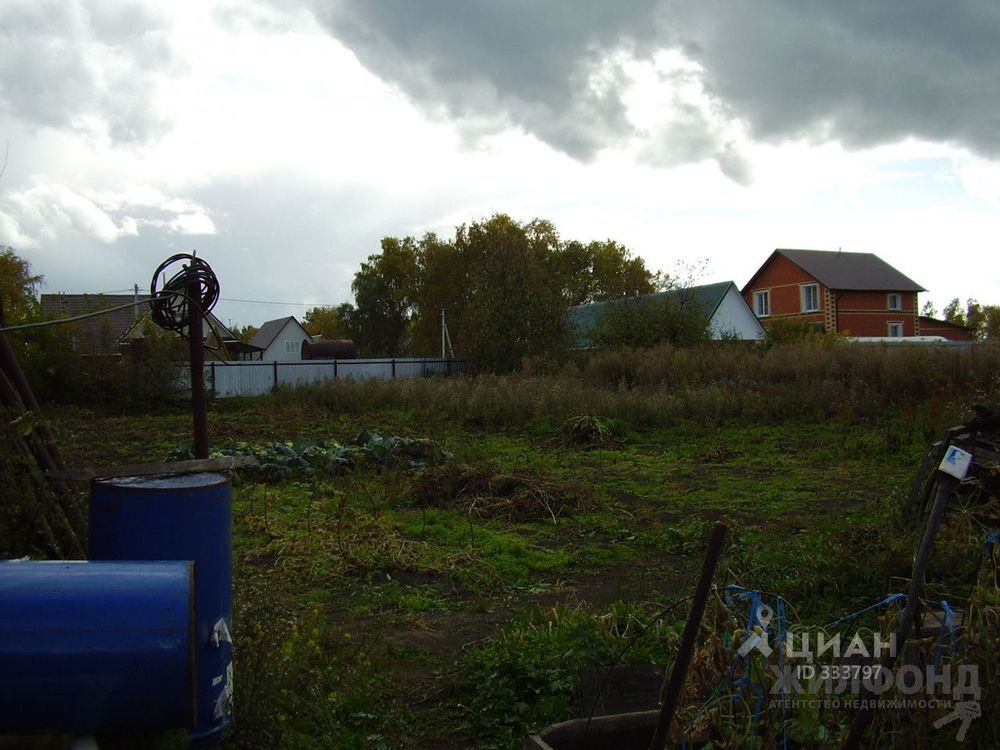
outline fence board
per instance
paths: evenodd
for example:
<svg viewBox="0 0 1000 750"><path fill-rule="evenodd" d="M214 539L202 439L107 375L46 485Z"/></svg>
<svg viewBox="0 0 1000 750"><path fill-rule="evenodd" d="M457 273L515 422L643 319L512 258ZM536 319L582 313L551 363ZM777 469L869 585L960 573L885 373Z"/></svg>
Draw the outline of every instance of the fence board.
<svg viewBox="0 0 1000 750"><path fill-rule="evenodd" d="M461 372L465 364L463 360L416 358L385 359L315 360L278 362L244 361L218 361L206 363L206 382L217 398L264 395L276 387L294 387L336 379L348 378L389 380L395 378L407 378L455 375Z"/></svg>

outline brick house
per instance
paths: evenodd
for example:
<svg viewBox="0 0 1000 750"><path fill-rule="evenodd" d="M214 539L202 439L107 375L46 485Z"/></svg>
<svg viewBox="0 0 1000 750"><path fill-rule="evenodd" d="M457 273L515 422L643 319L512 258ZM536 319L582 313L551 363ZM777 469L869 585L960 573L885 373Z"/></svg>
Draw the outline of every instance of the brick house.
<svg viewBox="0 0 1000 750"><path fill-rule="evenodd" d="M919 323L921 335L928 336L939 336L952 341L969 341L973 340L972 330L965 326L927 316L919 316Z"/></svg>
<svg viewBox="0 0 1000 750"><path fill-rule="evenodd" d="M785 320L814 326L817 331L845 333L861 337L895 337L920 335L918 293L926 290L873 254L806 250L776 249L743 288L742 295L763 324L776 320Z"/></svg>

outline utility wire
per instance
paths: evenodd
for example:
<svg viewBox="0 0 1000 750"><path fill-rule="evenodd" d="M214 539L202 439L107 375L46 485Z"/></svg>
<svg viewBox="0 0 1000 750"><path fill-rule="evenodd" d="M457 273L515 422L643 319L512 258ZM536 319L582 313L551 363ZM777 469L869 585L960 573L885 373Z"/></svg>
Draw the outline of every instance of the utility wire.
<svg viewBox="0 0 1000 750"><path fill-rule="evenodd" d="M292 306L323 307L336 307L341 303L325 303L303 302L284 302L240 299L224 298L219 297L220 301L253 304Z"/></svg>
<svg viewBox="0 0 1000 750"><path fill-rule="evenodd" d="M70 323L91 318L109 314L124 309L133 308L137 305L148 305L152 300L141 300L137 302L133 302L71 317L55 319L30 323L8 326L0 328L0 332L32 329Z"/></svg>
<svg viewBox="0 0 1000 750"><path fill-rule="evenodd" d="M10 326L0 327L0 332L4 332L33 329L74 322L99 316L140 305L149 305L152 299L146 299L132 302L76 316ZM220 298L220 301L256 304L283 305L290 305L314 307L333 307L338 306L333 304L313 303L278 302L247 300ZM100 294L110 294L108 293L95 293L94 297Z"/></svg>

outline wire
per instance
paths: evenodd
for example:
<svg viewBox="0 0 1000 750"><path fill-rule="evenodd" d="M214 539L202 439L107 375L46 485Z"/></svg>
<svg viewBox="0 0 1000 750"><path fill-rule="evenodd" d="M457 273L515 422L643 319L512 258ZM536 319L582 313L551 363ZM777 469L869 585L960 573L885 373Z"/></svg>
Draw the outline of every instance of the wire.
<svg viewBox="0 0 1000 750"><path fill-rule="evenodd" d="M341 303L324 303L302 302L285 302L241 299L225 298L220 297L220 301L251 304L275 305L284 306L326 307L336 307Z"/></svg>
<svg viewBox="0 0 1000 750"><path fill-rule="evenodd" d="M186 338L184 331L190 327L192 305L197 305L203 315L207 314L215 305L218 300L220 288L217 277L207 262L191 254L180 253L172 256L159 265L153 275L150 288L151 300L151 319L163 329L175 332ZM176 272L158 290L156 281L170 266L186 261L181 270Z"/></svg>
<svg viewBox="0 0 1000 750"><path fill-rule="evenodd" d="M134 308L137 304L142 305L147 305L151 303L151 300L141 300L137 303L133 302L71 317L14 325L12 326L0 327L0 332L23 330L46 327L69 323L109 314L123 309Z"/></svg>

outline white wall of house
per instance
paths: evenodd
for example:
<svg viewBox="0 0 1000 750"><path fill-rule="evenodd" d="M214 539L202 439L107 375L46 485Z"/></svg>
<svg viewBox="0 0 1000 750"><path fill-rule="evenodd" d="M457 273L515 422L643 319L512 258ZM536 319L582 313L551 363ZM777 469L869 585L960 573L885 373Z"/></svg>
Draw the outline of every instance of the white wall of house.
<svg viewBox="0 0 1000 750"><path fill-rule="evenodd" d="M262 361L301 361L301 343L309 338L308 333L293 319L289 319L276 337L262 354Z"/></svg>
<svg viewBox="0 0 1000 750"><path fill-rule="evenodd" d="M735 286L731 286L710 320L710 328L714 339L733 337L744 340L756 340L765 338L765 332L759 321Z"/></svg>

